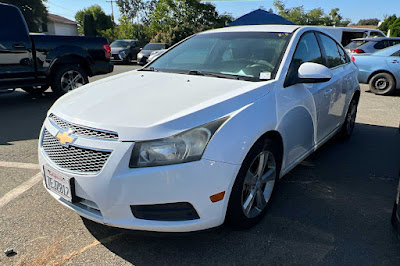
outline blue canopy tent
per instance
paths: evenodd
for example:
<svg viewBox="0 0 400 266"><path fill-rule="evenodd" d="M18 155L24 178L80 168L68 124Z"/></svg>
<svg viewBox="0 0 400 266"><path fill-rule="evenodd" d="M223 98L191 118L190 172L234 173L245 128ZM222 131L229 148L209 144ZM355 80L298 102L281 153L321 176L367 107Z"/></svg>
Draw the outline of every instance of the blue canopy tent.
<svg viewBox="0 0 400 266"><path fill-rule="evenodd" d="M280 16L266 11L261 9L257 9L257 10L251 12L247 14L242 16L231 23L228 26L253 25L265 25L272 24L291 25L295 25L294 23Z"/></svg>

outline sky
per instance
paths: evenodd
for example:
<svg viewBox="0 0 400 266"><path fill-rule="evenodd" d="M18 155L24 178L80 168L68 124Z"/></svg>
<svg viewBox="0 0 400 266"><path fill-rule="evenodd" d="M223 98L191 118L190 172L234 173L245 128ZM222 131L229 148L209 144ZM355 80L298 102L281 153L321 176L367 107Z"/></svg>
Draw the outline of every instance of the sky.
<svg viewBox="0 0 400 266"><path fill-rule="evenodd" d="M357 23L360 19L373 18L383 19L384 16L393 14L400 15L400 1L398 0L339 0L282 0L288 8L296 6L303 5L306 11L314 8L321 7L327 14L333 8L340 7L340 14L345 18L349 18L353 23ZM100 5L107 14L111 14L111 4L103 0L48 0L46 4L50 13L60 15L73 20L76 12L86 7L96 4ZM244 1L232 0L234 1L219 0L221 1L207 1L216 5L217 9L220 13L228 13L232 15L236 18L241 16L262 6L266 9L273 8L273 0L261 1L256 1L252 0ZM120 16L116 3L114 3L114 13L116 20Z"/></svg>

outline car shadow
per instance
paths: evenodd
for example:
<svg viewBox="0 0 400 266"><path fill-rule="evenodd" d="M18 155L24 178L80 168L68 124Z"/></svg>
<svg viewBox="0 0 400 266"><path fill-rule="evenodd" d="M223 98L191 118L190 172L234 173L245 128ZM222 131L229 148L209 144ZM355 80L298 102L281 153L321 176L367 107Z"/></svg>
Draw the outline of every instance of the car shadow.
<svg viewBox="0 0 400 266"><path fill-rule="evenodd" d="M390 221L393 202L395 198L398 179L397 174L400 167L400 135L397 128L386 127L364 124L357 124L352 138L344 142L332 139L284 177L282 179L271 203L270 208L262 221L252 229L237 231L225 225L212 230L194 233L174 234L131 231L108 227L83 219L84 224L91 234L109 250L128 262L139 265L196 264L294 264L398 264L400 260L400 243L393 233Z"/></svg>
<svg viewBox="0 0 400 266"><path fill-rule="evenodd" d="M39 135L40 129L45 118L48 110L55 101L56 99L50 91L40 95L31 95L22 91L16 91L11 93L4 92L0 93L0 125L1 123L0 145L9 145L10 142L24 140L37 139Z"/></svg>

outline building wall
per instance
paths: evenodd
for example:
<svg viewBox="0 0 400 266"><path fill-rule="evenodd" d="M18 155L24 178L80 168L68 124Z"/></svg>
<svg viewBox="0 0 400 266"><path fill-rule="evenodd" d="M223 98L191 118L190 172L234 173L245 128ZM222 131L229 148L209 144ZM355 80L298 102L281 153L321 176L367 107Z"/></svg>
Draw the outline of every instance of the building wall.
<svg viewBox="0 0 400 266"><path fill-rule="evenodd" d="M77 36L78 36L78 32L77 25L73 24L67 24L55 22L54 21L55 35Z"/></svg>

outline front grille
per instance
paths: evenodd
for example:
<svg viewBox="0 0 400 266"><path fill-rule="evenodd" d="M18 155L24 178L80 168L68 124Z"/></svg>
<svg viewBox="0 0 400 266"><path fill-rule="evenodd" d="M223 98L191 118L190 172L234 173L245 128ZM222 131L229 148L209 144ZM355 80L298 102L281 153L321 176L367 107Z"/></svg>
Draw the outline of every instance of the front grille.
<svg viewBox="0 0 400 266"><path fill-rule="evenodd" d="M70 145L68 148L60 144L59 140L48 132L45 128L44 130L42 145L43 149L48 158L56 165L62 169L82 173L88 173L95 174L100 172L109 157L111 153L110 151L101 151L78 147Z"/></svg>
<svg viewBox="0 0 400 266"><path fill-rule="evenodd" d="M53 114L50 114L49 118L56 126L65 131L67 131L72 130L73 134L74 135L87 137L92 138L104 139L109 140L118 140L118 134L115 132L111 132L103 130L95 129L74 124L61 119Z"/></svg>

